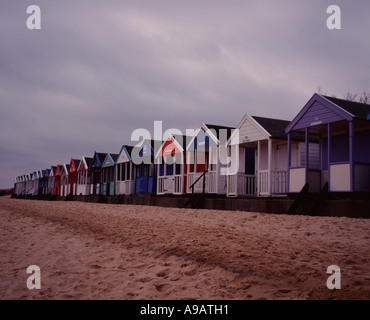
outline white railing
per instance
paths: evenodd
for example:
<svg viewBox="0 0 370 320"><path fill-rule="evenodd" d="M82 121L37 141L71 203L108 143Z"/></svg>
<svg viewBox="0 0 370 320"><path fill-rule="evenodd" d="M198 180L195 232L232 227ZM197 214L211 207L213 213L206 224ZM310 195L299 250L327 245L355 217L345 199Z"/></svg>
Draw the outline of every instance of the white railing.
<svg viewBox="0 0 370 320"><path fill-rule="evenodd" d="M135 180L127 180L123 181L116 181L115 186L115 187L114 186L112 182L110 188L114 188L115 188L115 192L116 195L129 194L131 194L135 192Z"/></svg>
<svg viewBox="0 0 370 320"><path fill-rule="evenodd" d="M164 194L164 181L166 177L165 176L162 176L158 177L157 193L158 194Z"/></svg>
<svg viewBox="0 0 370 320"><path fill-rule="evenodd" d="M195 173L194 176L194 181L198 180L194 186L194 192L197 193L202 193L203 191L203 178L199 179L202 174L203 173Z"/></svg>
<svg viewBox="0 0 370 320"><path fill-rule="evenodd" d="M268 170L260 170L258 174L258 191L259 195L269 195L269 174Z"/></svg>
<svg viewBox="0 0 370 320"><path fill-rule="evenodd" d="M269 174L268 170L260 170L259 173L259 177L258 181L259 185L258 191L259 195L263 196L270 195L286 194L287 176L287 171L285 170L280 170L272 171L271 174L271 181L269 181ZM269 193L269 182L270 184L270 188L271 188Z"/></svg>
<svg viewBox="0 0 370 320"><path fill-rule="evenodd" d="M205 177L206 181L206 192L209 193L218 193L217 186L217 173L215 172L207 172Z"/></svg>
<svg viewBox="0 0 370 320"><path fill-rule="evenodd" d="M174 194L182 194L183 189L182 176L183 175L175 175L174 178Z"/></svg>
<svg viewBox="0 0 370 320"><path fill-rule="evenodd" d="M186 192L188 193L192 193L192 188L191 187L196 180L202 175L202 173L198 173L196 172L194 173L189 173L187 176L187 188ZM199 179L194 186L194 193L202 193L203 191L203 179Z"/></svg>
<svg viewBox="0 0 370 320"><path fill-rule="evenodd" d="M228 196L255 196L256 194L256 186L257 188L255 175L249 175L241 173L236 174L228 176Z"/></svg>
<svg viewBox="0 0 370 320"><path fill-rule="evenodd" d="M132 186L134 183L134 181L132 180L126 180L125 182L124 180L123 186L124 194L129 194L134 193L134 191L132 187Z"/></svg>
<svg viewBox="0 0 370 320"><path fill-rule="evenodd" d="M194 186L194 193L202 193L203 191L203 180L205 177L205 193L218 193L217 174L216 172L207 172L204 177L204 178L199 179ZM187 188L186 192L188 193L192 193L192 188L190 188L192 185L203 173L189 173L187 176Z"/></svg>
<svg viewBox="0 0 370 320"><path fill-rule="evenodd" d="M251 196L255 196L256 194L256 190L255 175L250 175L239 173L238 176L238 195Z"/></svg>
<svg viewBox="0 0 370 320"><path fill-rule="evenodd" d="M287 171L283 170L277 170L279 171L274 171L272 172L271 191L272 194L286 194L287 178Z"/></svg>
<svg viewBox="0 0 370 320"><path fill-rule="evenodd" d="M187 178L187 186L186 193L192 193L192 189L189 187L194 183L195 179L195 174L193 173L188 173Z"/></svg>
<svg viewBox="0 0 370 320"><path fill-rule="evenodd" d="M238 175L236 174L232 175L228 175L227 180L227 195L230 196L237 196L237 181Z"/></svg>
<svg viewBox="0 0 370 320"><path fill-rule="evenodd" d="M86 185L82 184L77 184L77 195L85 195Z"/></svg>

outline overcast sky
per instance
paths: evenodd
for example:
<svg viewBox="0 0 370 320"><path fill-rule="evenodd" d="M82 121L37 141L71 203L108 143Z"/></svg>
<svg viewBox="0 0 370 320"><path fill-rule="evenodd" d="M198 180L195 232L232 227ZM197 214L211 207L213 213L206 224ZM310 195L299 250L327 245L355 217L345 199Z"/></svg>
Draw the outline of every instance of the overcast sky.
<svg viewBox="0 0 370 320"><path fill-rule="evenodd" d="M163 128L197 128L202 122L236 127L245 114L292 120L319 87L325 92L341 97L347 92L370 92L370 1L305 0L151 0L89 1L81 0L45 1L0 0L0 188L12 187L15 176L61 163L69 163L71 157L92 156L94 151L118 153L123 144L131 144L130 138L133 130L141 127L153 131L153 120L163 120ZM341 8L342 30L329 30L326 25L328 5L337 4ZM30 30L26 28L27 6L37 4L41 9L41 30Z"/></svg>

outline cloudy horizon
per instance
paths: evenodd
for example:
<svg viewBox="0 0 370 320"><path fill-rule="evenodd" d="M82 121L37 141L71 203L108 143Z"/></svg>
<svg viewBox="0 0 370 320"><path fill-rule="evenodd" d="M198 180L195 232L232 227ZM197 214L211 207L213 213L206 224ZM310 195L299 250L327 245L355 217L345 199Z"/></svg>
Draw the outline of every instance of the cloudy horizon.
<svg viewBox="0 0 370 320"><path fill-rule="evenodd" d="M274 0L224 0L172 1L168 0L136 1L89 1L85 0L56 2L41 0L35 2L3 0L0 12L0 37L1 41L0 72L0 151L2 162L0 173L0 188L8 188L13 186L15 176L69 162L71 158L92 157L94 151L118 153L123 144L132 144L130 137L134 129L144 128L153 133L153 121L163 120L163 129L177 128L184 132L186 128L196 129L202 122L236 127L246 113L258 116L291 120L319 88L325 93L342 98L348 92L370 92L369 60L370 2L337 0L333 1ZM342 30L329 30L326 25L328 5L337 4L341 9ZM35 3L41 8L41 30L28 30L26 8Z"/></svg>

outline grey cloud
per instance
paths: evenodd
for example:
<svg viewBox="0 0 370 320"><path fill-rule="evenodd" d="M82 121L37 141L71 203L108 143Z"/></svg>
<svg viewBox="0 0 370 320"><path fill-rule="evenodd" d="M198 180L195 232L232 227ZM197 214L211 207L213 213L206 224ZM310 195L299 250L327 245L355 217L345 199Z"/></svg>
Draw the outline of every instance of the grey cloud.
<svg viewBox="0 0 370 320"><path fill-rule="evenodd" d="M152 130L154 120L164 120L164 129L175 127L183 130L196 127L202 122L236 126L245 113L291 120L319 86L330 93L340 96L349 91L370 91L370 81L367 70L370 44L367 40L370 29L369 11L370 3L363 1L335 1L342 9L342 30L330 31L326 29L326 9L333 1L261 0L174 1L166 0L140 1L38 1L42 14L42 31L26 30L26 8L29 2L5 0L0 13L0 156L4 165L0 170L0 188L10 187L15 175L69 161L71 157L91 156L95 150L118 153L122 144L130 143L131 131L140 127Z"/></svg>

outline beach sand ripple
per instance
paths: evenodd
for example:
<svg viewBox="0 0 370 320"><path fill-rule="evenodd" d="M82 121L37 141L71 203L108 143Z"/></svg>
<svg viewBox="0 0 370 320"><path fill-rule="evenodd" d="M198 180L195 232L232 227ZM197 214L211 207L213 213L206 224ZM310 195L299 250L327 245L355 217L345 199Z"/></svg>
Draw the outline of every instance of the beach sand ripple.
<svg viewBox="0 0 370 320"><path fill-rule="evenodd" d="M7 197L0 197L0 264L0 299L370 299L370 220L352 218L295 216L216 210L201 210L74 202L55 202L11 199ZM28 265L38 265L41 270L41 290L27 290L26 281L29 276L26 272ZM325 273L329 265L338 265L341 270L341 290L330 290L325 286L329 275Z"/></svg>

